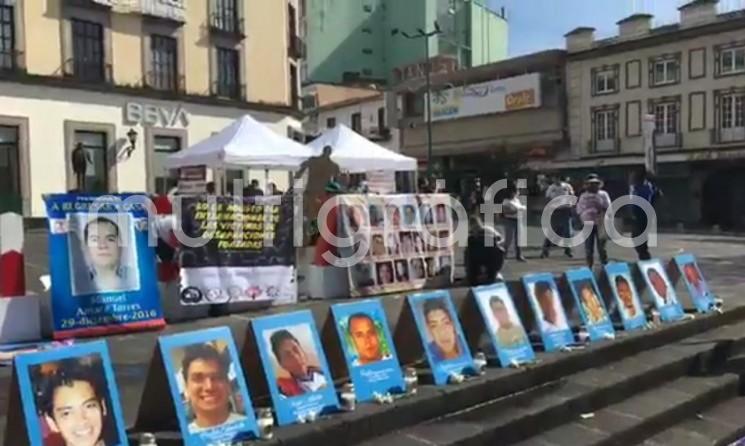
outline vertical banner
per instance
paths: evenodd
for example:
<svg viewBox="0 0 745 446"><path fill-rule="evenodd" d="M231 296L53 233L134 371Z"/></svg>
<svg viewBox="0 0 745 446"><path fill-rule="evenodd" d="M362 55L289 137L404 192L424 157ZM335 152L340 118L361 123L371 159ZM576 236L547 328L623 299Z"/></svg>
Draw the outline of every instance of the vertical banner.
<svg viewBox="0 0 745 446"><path fill-rule="evenodd" d="M534 313L538 331L541 335L545 351L550 352L558 350L575 342L573 334L568 322L565 311L562 305L561 298L553 276L548 273L525 275L522 280Z"/></svg>
<svg viewBox="0 0 745 446"><path fill-rule="evenodd" d="M645 157L645 167L646 171L656 175L657 166L656 151L654 139L656 127L656 117L652 114L647 114L643 116L642 128L643 136L643 146Z"/></svg>
<svg viewBox="0 0 745 446"><path fill-rule="evenodd" d="M626 263L611 263L605 266L605 270L607 278L616 300L624 327L626 331L642 329L646 326L647 322L630 269Z"/></svg>
<svg viewBox="0 0 745 446"><path fill-rule="evenodd" d="M699 268L695 257L691 254L683 254L675 256L674 260L677 267L684 280L687 289L698 312L703 313L711 312L716 308L714 295L711 291Z"/></svg>
<svg viewBox="0 0 745 446"><path fill-rule="evenodd" d="M121 195L99 196L61 194L45 196L49 227L49 244L51 283L51 299L55 338L90 336L161 327L165 325L160 304L154 250L150 243L149 202L145 196Z"/></svg>
<svg viewBox="0 0 745 446"><path fill-rule="evenodd" d="M354 259L349 269L350 288L352 296L362 296L395 292L422 288L429 282L435 281L443 287L452 282L454 257L452 216L448 206L449 196L441 195L400 195L382 196L348 195L340 196L342 211L340 236L353 240L353 246L340 249L342 257Z"/></svg>
<svg viewBox="0 0 745 446"><path fill-rule="evenodd" d="M279 304L296 302L297 296L297 287L295 279L295 253L293 245L293 202L291 194L280 197L246 197L240 202L231 197L181 197L181 223L184 235L194 240L187 243L181 242L180 266L181 270L181 303L185 305L263 301Z"/></svg>
<svg viewBox="0 0 745 446"><path fill-rule="evenodd" d="M684 317L684 310L678 299L674 288L665 272L660 260L638 261L638 266L646 283L651 295L663 321L668 322L678 321Z"/></svg>
<svg viewBox="0 0 745 446"><path fill-rule="evenodd" d="M566 277L571 289L581 316L591 340L598 341L614 337L614 329L593 274L591 270L587 267L566 272Z"/></svg>

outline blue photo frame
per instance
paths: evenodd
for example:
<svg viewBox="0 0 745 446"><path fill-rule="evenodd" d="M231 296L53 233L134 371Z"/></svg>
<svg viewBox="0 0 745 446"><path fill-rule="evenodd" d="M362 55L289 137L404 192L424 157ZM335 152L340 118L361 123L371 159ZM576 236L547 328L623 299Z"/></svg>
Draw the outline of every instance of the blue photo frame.
<svg viewBox="0 0 745 446"><path fill-rule="evenodd" d="M656 307L660 314L661 320L665 322L671 322L681 320L684 316L684 310L678 299L676 292L670 281L659 258L647 261L642 261L638 262L638 266L654 301Z"/></svg>
<svg viewBox="0 0 745 446"><path fill-rule="evenodd" d="M605 270L607 278L618 306L620 315L625 330L630 331L646 328L647 320L629 266L625 263L611 263L605 266Z"/></svg>
<svg viewBox="0 0 745 446"><path fill-rule="evenodd" d="M205 446L217 443L243 441L258 437L258 429L249 393L237 350L230 330L226 327L216 328L159 337L159 346L169 384L170 390L180 429L186 446ZM215 406L223 406L225 417L214 418ZM209 378L209 388L203 383ZM207 415L200 418L200 411Z"/></svg>
<svg viewBox="0 0 745 446"><path fill-rule="evenodd" d="M434 291L409 295L408 300L425 352L436 385L447 384L451 374L474 374L475 368L472 357L450 296L449 291Z"/></svg>
<svg viewBox="0 0 745 446"><path fill-rule="evenodd" d="M472 288L473 295L502 367L508 367L515 363L521 364L535 361L535 353L515 307L513 299L506 284L501 283Z"/></svg>
<svg viewBox="0 0 745 446"><path fill-rule="evenodd" d="M91 441L104 441L107 446L127 446L128 442L118 390L106 341L97 341L21 355L15 358L15 363L28 440L30 446L45 446L67 442L66 438L81 440L80 436L90 436ZM77 411L86 413L84 434L80 433L79 423L62 420L62 409L57 410L58 406L65 408L65 414ZM51 407L51 413L45 413L42 407ZM63 387L65 392L56 392ZM46 430L42 424L46 422ZM44 433L50 434L45 438Z"/></svg>
<svg viewBox="0 0 745 446"><path fill-rule="evenodd" d="M258 318L252 321L252 325L279 425L289 425L309 417L338 411L339 404L333 381L312 314L309 310L295 312ZM284 356L295 355L292 366L303 368L304 379L300 380L285 369L277 355ZM273 342L278 350L275 356Z"/></svg>
<svg viewBox="0 0 745 446"><path fill-rule="evenodd" d="M699 267L695 256L689 253L684 253L674 257L674 261L686 286L686 288L698 312L703 313L711 312L716 308L715 301L715 296L711 291Z"/></svg>
<svg viewBox="0 0 745 446"><path fill-rule="evenodd" d="M614 336L614 330L613 325L592 271L588 267L567 271L565 274L580 314L585 325L590 339L594 341L598 341L610 338Z"/></svg>
<svg viewBox="0 0 745 446"><path fill-rule="evenodd" d="M331 309L351 379L354 385L357 400L363 402L374 400L374 394L400 393L406 390L402 372L383 307L378 299L349 303L332 305Z"/></svg>
<svg viewBox="0 0 745 446"><path fill-rule="evenodd" d="M544 346L545 351L550 352L559 350L563 347L576 343L561 301L561 297L553 276L549 273L539 273L525 276L522 279L526 294L529 299Z"/></svg>

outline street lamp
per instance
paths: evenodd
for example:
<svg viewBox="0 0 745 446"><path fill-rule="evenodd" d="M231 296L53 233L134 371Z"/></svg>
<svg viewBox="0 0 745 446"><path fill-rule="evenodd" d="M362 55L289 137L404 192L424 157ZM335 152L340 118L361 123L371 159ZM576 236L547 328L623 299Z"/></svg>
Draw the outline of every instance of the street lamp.
<svg viewBox="0 0 745 446"><path fill-rule="evenodd" d="M431 108L431 68L429 39L434 36L442 34L442 31L437 20L434 23L434 30L427 32L421 28L417 29L417 34L411 35L396 28L390 32L394 36L400 34L407 39L423 39L425 43L425 57L426 101L427 141L427 171L428 177L431 173L432 167L432 131Z"/></svg>

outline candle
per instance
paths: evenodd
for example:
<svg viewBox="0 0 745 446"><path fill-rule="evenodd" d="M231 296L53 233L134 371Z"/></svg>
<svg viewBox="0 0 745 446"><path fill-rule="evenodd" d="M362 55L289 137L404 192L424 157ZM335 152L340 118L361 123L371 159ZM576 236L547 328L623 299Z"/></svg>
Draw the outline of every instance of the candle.
<svg viewBox="0 0 745 446"><path fill-rule="evenodd" d="M404 379L406 387L406 393L409 395L413 395L417 393L418 377L416 369L412 367L407 367L405 371Z"/></svg>
<svg viewBox="0 0 745 446"><path fill-rule="evenodd" d="M346 411L354 411L356 407L356 398L354 386L352 383L348 383L343 386L341 393L342 409Z"/></svg>
<svg viewBox="0 0 745 446"><path fill-rule="evenodd" d="M259 428L259 434L261 439L268 440L273 438L274 417L270 408L260 408L257 412L257 424Z"/></svg>
<svg viewBox="0 0 745 446"><path fill-rule="evenodd" d="M476 373L484 376L487 364L487 360L486 355L480 351L475 354L474 359L474 364L476 369Z"/></svg>

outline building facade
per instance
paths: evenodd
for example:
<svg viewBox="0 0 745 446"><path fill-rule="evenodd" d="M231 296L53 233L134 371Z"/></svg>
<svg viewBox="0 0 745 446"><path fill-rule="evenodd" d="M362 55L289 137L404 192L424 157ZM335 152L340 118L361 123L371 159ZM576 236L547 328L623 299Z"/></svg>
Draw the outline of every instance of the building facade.
<svg viewBox="0 0 745 446"><path fill-rule="evenodd" d="M95 193L140 192L163 193L175 184L175 173L163 168L167 155L206 138L246 112L284 134L297 134L302 131L298 116L300 55L298 1L229 0L187 1L167 0L0 0L0 209L21 212L27 216L45 216L42 195L78 188L71 161L72 150L82 146L87 163L83 190Z"/></svg>
<svg viewBox="0 0 745 446"><path fill-rule="evenodd" d="M637 14L620 21L618 37L596 41L593 28L578 28L567 35L567 88L571 149L560 155L552 167L582 175L593 169L606 177L606 181L615 196L626 192L629 171L644 164L642 123L646 115L655 122L654 139L657 153L659 182L666 194L658 213L662 222L732 226L745 224L745 178L741 174L745 165L745 11L718 13L716 0L696 0L681 7L679 23L652 29L652 15Z"/></svg>
<svg viewBox="0 0 745 446"><path fill-rule="evenodd" d="M427 58L425 44L429 45L429 56L446 55L454 57L465 68L497 61L507 57L508 22L503 11L497 12L490 10L481 0L307 0L307 12L304 17L303 31L308 38L306 82L338 83L364 80L378 83L393 82L393 69ZM432 31L436 21L443 33L429 39L406 39L403 34L417 35L418 29Z"/></svg>
<svg viewBox="0 0 745 446"><path fill-rule="evenodd" d="M564 77L565 71L565 51L553 50L511 59L475 68L437 75L433 77L431 140L426 119L425 88L420 78L402 83L394 88L403 107L400 114L395 113L395 104L389 104L388 109L399 124L402 153L419 159L421 167L432 171L440 178L446 178L448 191L464 193L477 178L484 186L521 170L529 161L548 159L568 145L566 130Z"/></svg>

